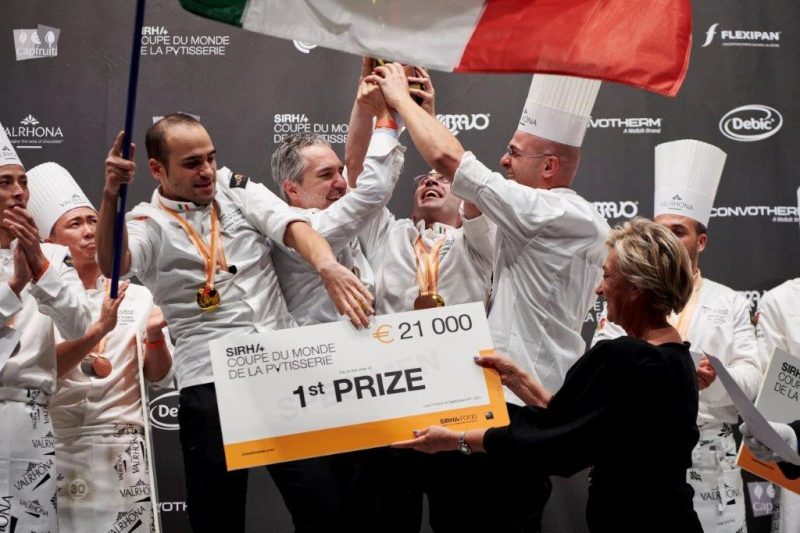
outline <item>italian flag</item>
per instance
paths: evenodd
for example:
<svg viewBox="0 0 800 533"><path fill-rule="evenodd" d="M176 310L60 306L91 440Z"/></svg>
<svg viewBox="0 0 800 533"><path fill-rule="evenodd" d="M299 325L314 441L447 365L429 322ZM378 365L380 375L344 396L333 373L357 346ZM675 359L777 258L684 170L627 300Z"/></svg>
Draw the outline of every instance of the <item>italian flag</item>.
<svg viewBox="0 0 800 533"><path fill-rule="evenodd" d="M691 8L689 0L180 0L184 8L197 14L275 37L297 40L355 54L394 60L442 71L463 72L539 72L591 78L621 83L671 96L676 95L685 77L691 45Z"/></svg>

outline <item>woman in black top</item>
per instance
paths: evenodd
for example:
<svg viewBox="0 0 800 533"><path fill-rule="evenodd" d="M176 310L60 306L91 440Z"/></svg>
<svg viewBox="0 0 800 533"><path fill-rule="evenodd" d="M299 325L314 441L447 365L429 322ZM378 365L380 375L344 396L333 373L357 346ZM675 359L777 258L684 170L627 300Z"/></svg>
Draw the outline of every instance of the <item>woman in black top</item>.
<svg viewBox="0 0 800 533"><path fill-rule="evenodd" d="M684 479L698 435L697 425L698 391L695 370L688 348L665 319L671 311L680 312L690 295L693 281L687 251L669 230L639 217L612 232L608 240L609 252L598 294L606 297L609 319L624 327L630 336L598 343L572 366L561 389L553 396L506 356L477 357L478 364L497 369L504 384L528 404L513 417L509 426L458 433L438 426L414 432L417 438L394 445L430 453L458 449L465 453L485 452L502 458L507 465L529 460L549 474L569 476L591 465L587 521L592 532L623 531L703 532L692 506L693 491Z"/></svg>

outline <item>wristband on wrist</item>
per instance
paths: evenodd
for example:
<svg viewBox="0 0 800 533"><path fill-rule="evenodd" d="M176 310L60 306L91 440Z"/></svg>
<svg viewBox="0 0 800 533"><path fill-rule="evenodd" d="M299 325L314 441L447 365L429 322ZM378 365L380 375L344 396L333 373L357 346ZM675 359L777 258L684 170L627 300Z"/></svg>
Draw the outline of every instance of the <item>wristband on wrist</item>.
<svg viewBox="0 0 800 533"><path fill-rule="evenodd" d="M397 130L398 126L394 119L390 118L381 118L376 121L375 129L386 128Z"/></svg>
<svg viewBox="0 0 800 533"><path fill-rule="evenodd" d="M161 337L161 338L155 341L146 340L145 345L146 349L156 349L166 345L164 336Z"/></svg>
<svg viewBox="0 0 800 533"><path fill-rule="evenodd" d="M49 261L46 257L42 263L42 267L39 272L32 275L32 282L35 283L39 281L45 272L46 272L50 265Z"/></svg>

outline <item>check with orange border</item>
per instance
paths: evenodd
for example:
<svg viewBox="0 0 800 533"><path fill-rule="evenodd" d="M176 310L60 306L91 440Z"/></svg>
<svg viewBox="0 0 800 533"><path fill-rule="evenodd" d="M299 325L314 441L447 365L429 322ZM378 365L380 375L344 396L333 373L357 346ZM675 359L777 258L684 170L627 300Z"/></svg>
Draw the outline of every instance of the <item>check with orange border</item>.
<svg viewBox="0 0 800 533"><path fill-rule="evenodd" d="M475 365L473 356L494 352L485 312L481 302L447 307L373 317L369 328L357 330L344 321L214 340L210 345L227 465L232 470L383 446L412 437L412 429L441 424L457 431L507 425L509 420L498 373Z"/></svg>

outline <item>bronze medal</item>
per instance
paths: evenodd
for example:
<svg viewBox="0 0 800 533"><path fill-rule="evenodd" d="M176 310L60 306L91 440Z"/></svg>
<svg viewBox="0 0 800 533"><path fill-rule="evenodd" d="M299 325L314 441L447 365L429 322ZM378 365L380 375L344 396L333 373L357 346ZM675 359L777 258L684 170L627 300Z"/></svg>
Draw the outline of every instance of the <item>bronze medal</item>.
<svg viewBox="0 0 800 533"><path fill-rule="evenodd" d="M220 296L217 290L204 285L204 286L197 290L196 298L198 306L205 312L211 312L218 308L220 304Z"/></svg>
<svg viewBox="0 0 800 533"><path fill-rule="evenodd" d="M442 296L437 293L430 294L420 294L415 300L413 305L415 310L429 309L432 308L443 307L445 306L445 302Z"/></svg>
<svg viewBox="0 0 800 533"><path fill-rule="evenodd" d="M100 356L95 356L92 361L92 369L94 374L99 378L105 378L110 375L112 370L112 366L110 362L106 357Z"/></svg>
<svg viewBox="0 0 800 533"><path fill-rule="evenodd" d="M108 358L93 353L86 356L82 361L80 365L81 370L87 375L100 378L104 378L109 376L112 370L112 365Z"/></svg>

